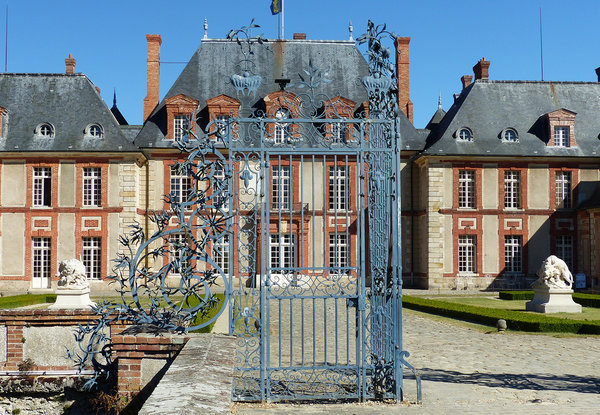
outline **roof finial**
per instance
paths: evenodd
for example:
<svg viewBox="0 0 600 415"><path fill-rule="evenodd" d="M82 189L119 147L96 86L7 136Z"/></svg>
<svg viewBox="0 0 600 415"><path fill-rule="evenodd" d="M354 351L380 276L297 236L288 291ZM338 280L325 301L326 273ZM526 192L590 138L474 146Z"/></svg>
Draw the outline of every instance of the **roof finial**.
<svg viewBox="0 0 600 415"><path fill-rule="evenodd" d="M439 92L438 105L438 109L443 109L442 106L442 100L441 91Z"/></svg>
<svg viewBox="0 0 600 415"><path fill-rule="evenodd" d="M348 26L349 34L349 40L352 41L353 39L353 26L351 21L349 21L349 28Z"/></svg>
<svg viewBox="0 0 600 415"><path fill-rule="evenodd" d="M207 18L205 18L204 21L204 35L203 39L208 39L207 33L208 27Z"/></svg>
<svg viewBox="0 0 600 415"><path fill-rule="evenodd" d="M114 88L113 102L113 106L117 107L116 106L117 101L116 96L116 88Z"/></svg>

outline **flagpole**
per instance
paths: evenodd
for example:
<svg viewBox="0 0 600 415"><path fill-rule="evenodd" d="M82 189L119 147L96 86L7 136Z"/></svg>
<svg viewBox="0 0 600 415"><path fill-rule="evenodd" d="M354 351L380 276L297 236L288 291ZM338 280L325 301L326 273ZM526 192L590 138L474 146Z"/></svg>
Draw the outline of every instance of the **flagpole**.
<svg viewBox="0 0 600 415"><path fill-rule="evenodd" d="M284 0L281 0L281 4L280 23L280 28L281 32L280 39L283 39L284 37Z"/></svg>

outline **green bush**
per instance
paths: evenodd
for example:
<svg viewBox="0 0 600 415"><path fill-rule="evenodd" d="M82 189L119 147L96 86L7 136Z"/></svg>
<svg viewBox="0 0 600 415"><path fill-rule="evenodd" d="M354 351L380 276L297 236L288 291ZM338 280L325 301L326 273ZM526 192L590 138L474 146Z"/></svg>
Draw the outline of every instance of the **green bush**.
<svg viewBox="0 0 600 415"><path fill-rule="evenodd" d="M407 308L448 317L469 321L491 326L495 326L498 319L506 320L508 328L512 330L536 332L555 332L581 334L600 334L600 321L573 320L566 318L554 317L509 310L480 307L429 299L414 297L404 295L402 304Z"/></svg>
<svg viewBox="0 0 600 415"><path fill-rule="evenodd" d="M595 294L573 293L573 301L586 307L600 308L600 295ZM534 295L534 291L502 291L498 294L500 299L509 300L529 300L533 299Z"/></svg>
<svg viewBox="0 0 600 415"><path fill-rule="evenodd" d="M0 297L0 309L6 309L17 308L31 305L47 303L54 303L56 300L56 294L40 294L36 295L28 294L23 295L18 295L14 296Z"/></svg>

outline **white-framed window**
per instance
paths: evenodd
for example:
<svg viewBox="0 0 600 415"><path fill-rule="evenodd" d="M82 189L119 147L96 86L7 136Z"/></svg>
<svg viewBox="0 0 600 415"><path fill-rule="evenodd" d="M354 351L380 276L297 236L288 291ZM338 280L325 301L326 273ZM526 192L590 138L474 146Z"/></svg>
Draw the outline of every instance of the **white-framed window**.
<svg viewBox="0 0 600 415"><path fill-rule="evenodd" d="M33 256L32 261L34 288L44 288L49 285L51 274L51 239L46 237L37 237L32 239L32 246Z"/></svg>
<svg viewBox="0 0 600 415"><path fill-rule="evenodd" d="M179 140L183 139L187 134L187 130L189 129L189 117L186 115L174 115L174 139Z"/></svg>
<svg viewBox="0 0 600 415"><path fill-rule="evenodd" d="M293 237L289 234L270 234L269 254L270 268L292 268L295 263L294 253L295 237ZM276 269L271 272L277 274L283 273L282 269Z"/></svg>
<svg viewBox="0 0 600 415"><path fill-rule="evenodd" d="M476 208L475 179L475 170L459 170L458 176L459 174L458 182L459 180L458 205L459 208Z"/></svg>
<svg viewBox="0 0 600 415"><path fill-rule="evenodd" d="M475 235L459 235L458 244L458 273L473 274L477 272L477 241Z"/></svg>
<svg viewBox="0 0 600 415"><path fill-rule="evenodd" d="M229 235L225 235L215 241L213 247L213 257L216 263L227 277L229 274L229 261L230 257L229 240Z"/></svg>
<svg viewBox="0 0 600 415"><path fill-rule="evenodd" d="M290 210L291 192L291 166L273 166L272 171L272 208L276 210Z"/></svg>
<svg viewBox="0 0 600 415"><path fill-rule="evenodd" d="M49 123L40 123L35 129L35 134L37 138L54 138L55 132L53 125Z"/></svg>
<svg viewBox="0 0 600 415"><path fill-rule="evenodd" d="M33 167L33 206L38 206L51 207L51 168L47 167Z"/></svg>
<svg viewBox="0 0 600 415"><path fill-rule="evenodd" d="M554 146L561 147L568 147L570 146L569 139L569 133L570 129L569 126L555 126L554 129Z"/></svg>
<svg viewBox="0 0 600 415"><path fill-rule="evenodd" d="M82 261L84 266L85 266L88 279L97 280L101 279L101 238L97 237L84 237L82 240Z"/></svg>
<svg viewBox="0 0 600 415"><path fill-rule="evenodd" d="M185 248L187 241L185 233L175 233L170 235L169 236L169 262L173 263L174 267L173 272L177 274L181 274L184 269L187 268L187 263L185 260Z"/></svg>
<svg viewBox="0 0 600 415"><path fill-rule="evenodd" d="M504 171L504 207L507 209L521 209L521 176L520 171Z"/></svg>
<svg viewBox="0 0 600 415"><path fill-rule="evenodd" d="M502 141L505 142L511 143L515 143L519 141L518 135L516 130L512 128L508 128L502 131Z"/></svg>
<svg viewBox="0 0 600 415"><path fill-rule="evenodd" d="M214 196L213 197L213 205L223 210L227 211L229 208L229 199L227 194L227 190L228 184L225 177L225 170L223 164L218 162L213 164L214 171L213 178L212 187Z"/></svg>
<svg viewBox="0 0 600 415"><path fill-rule="evenodd" d="M337 235L334 233L329 233L329 268L345 268L349 266L349 254L347 234L343 233L338 233ZM348 270L343 270L338 273L346 273Z"/></svg>
<svg viewBox="0 0 600 415"><path fill-rule="evenodd" d="M84 134L86 138L95 138L99 139L103 137L103 131L102 127L98 124L89 124L85 129Z"/></svg>
<svg viewBox="0 0 600 415"><path fill-rule="evenodd" d="M523 272L522 265L522 235L506 235L504 239L505 259L505 272L511 274L520 274Z"/></svg>
<svg viewBox="0 0 600 415"><path fill-rule="evenodd" d="M564 208L572 208L572 176L570 171L557 171L555 177L555 191L556 207L557 209Z"/></svg>
<svg viewBox="0 0 600 415"><path fill-rule="evenodd" d="M277 144L287 143L291 137L291 127L289 123L285 122L276 122L274 130L274 142ZM289 111L283 109L279 109L275 114L275 118L280 120L289 118Z"/></svg>
<svg viewBox="0 0 600 415"><path fill-rule="evenodd" d="M188 197L188 193L191 188L191 178L186 174L184 170L179 167L175 166L171 166L170 173L170 192L171 200L176 203L182 203L186 201Z"/></svg>
<svg viewBox="0 0 600 415"><path fill-rule="evenodd" d="M344 166L329 167L329 210L344 211L348 208L348 169Z"/></svg>
<svg viewBox="0 0 600 415"><path fill-rule="evenodd" d="M344 141L344 136L343 132L344 126L343 122L335 121L331 122L330 126L331 132L331 139L333 143L343 143Z"/></svg>
<svg viewBox="0 0 600 415"><path fill-rule="evenodd" d="M101 168L97 167L90 167L88 168L83 168L83 206L101 206Z"/></svg>
<svg viewBox="0 0 600 415"><path fill-rule="evenodd" d="M556 256L562 259L567 265L570 271L574 274L573 251L573 237L570 235L560 235L556 237L556 242L555 246L556 250Z"/></svg>
<svg viewBox="0 0 600 415"><path fill-rule="evenodd" d="M473 141L473 134L471 130L468 128L464 127L460 129L455 133L455 134L457 141L464 142L469 142Z"/></svg>
<svg viewBox="0 0 600 415"><path fill-rule="evenodd" d="M228 124L230 123L230 116L226 115L217 115L215 118L215 123L216 129L220 138L225 138L227 135Z"/></svg>

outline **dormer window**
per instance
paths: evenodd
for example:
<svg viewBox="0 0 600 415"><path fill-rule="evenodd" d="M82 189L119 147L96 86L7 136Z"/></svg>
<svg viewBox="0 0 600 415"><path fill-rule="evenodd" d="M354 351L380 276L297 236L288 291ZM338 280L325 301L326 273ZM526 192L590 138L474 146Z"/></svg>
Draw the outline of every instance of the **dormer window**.
<svg viewBox="0 0 600 415"><path fill-rule="evenodd" d="M512 128L508 128L504 130L503 130L501 134L502 140L504 142L511 143L515 143L519 141L519 138L516 130Z"/></svg>
<svg viewBox="0 0 600 415"><path fill-rule="evenodd" d="M455 134L456 140L462 142L469 142L473 141L473 135L472 131L468 128L467 127L463 127L458 130Z"/></svg>
<svg viewBox="0 0 600 415"><path fill-rule="evenodd" d="M84 132L85 138L92 138L99 139L103 137L103 131L102 127L98 124L90 124L85 128Z"/></svg>
<svg viewBox="0 0 600 415"><path fill-rule="evenodd" d="M287 142L291 137L290 124L283 122L275 122L274 139L274 143L278 144L282 144ZM289 118L289 111L282 109L278 109L275 115L276 119L280 120Z"/></svg>
<svg viewBox="0 0 600 415"><path fill-rule="evenodd" d="M195 121L199 101L182 94L178 94L165 100L165 105L167 113L167 127L168 125L166 139L171 139L180 140L189 135L189 139L193 137L192 133L195 133L196 122Z"/></svg>
<svg viewBox="0 0 600 415"><path fill-rule="evenodd" d="M181 140L188 135L189 125L189 120L187 115L174 115L174 124L173 129L174 133L173 135L175 140Z"/></svg>
<svg viewBox="0 0 600 415"><path fill-rule="evenodd" d="M575 139L575 128L574 128L576 113L566 109L562 108L547 114L548 122L548 146L565 148L578 146Z"/></svg>
<svg viewBox="0 0 600 415"><path fill-rule="evenodd" d="M328 119L334 120L324 125L324 138L332 143L346 143L355 139L357 137L353 137L354 127L352 123L345 122L345 119L352 118L356 105L354 101L341 96L338 96L324 102L324 107L325 117Z"/></svg>
<svg viewBox="0 0 600 415"><path fill-rule="evenodd" d="M54 127L49 123L41 123L36 127L35 132L36 137L41 138L54 138Z"/></svg>
<svg viewBox="0 0 600 415"><path fill-rule="evenodd" d="M211 98L206 101L209 114L209 119L211 122L208 127L209 135L212 140L220 140L235 139L237 136L237 126L235 122L235 118L238 117L239 108L241 103L238 99L222 94L221 95Z"/></svg>

